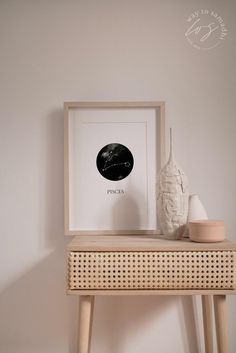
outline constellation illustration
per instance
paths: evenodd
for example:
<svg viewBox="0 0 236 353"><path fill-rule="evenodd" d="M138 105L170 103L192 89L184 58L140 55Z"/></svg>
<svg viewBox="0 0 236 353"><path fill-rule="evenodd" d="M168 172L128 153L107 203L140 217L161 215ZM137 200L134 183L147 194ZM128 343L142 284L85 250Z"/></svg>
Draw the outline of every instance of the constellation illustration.
<svg viewBox="0 0 236 353"><path fill-rule="evenodd" d="M120 166L130 167L130 162L126 161L127 162L114 163L110 164L107 166L108 163L111 162L114 157L119 157L119 155L118 154L114 154L113 151L110 151L106 160L105 161L103 171L105 171L109 169L110 168Z"/></svg>
<svg viewBox="0 0 236 353"><path fill-rule="evenodd" d="M106 179L116 181L121 180L125 178L129 175L133 168L134 162L133 156L129 149L125 146L121 144L117 143L112 143L103 147L99 152L97 156L97 160L96 162L99 173Z"/></svg>

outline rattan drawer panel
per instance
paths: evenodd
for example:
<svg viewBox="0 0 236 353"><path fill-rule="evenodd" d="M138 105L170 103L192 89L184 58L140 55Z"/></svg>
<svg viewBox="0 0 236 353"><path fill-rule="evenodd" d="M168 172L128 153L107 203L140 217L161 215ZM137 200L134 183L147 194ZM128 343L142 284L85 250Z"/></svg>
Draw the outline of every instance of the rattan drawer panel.
<svg viewBox="0 0 236 353"><path fill-rule="evenodd" d="M72 251L68 253L68 286L70 290L101 289L197 289L232 289L236 288L236 278L235 274L236 270L236 252L232 251L158 251L153 252L149 251L113 251L100 252L86 251Z"/></svg>

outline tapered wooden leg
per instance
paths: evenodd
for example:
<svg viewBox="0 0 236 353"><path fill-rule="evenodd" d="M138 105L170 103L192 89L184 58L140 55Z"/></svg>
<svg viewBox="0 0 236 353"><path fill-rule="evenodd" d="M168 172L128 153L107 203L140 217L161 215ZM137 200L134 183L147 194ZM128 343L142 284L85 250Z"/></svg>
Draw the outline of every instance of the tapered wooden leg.
<svg viewBox="0 0 236 353"><path fill-rule="evenodd" d="M227 313L226 300L226 296L224 295L215 295L213 296L214 300L215 320L216 328L216 335L217 339L218 353L228 353L228 347L227 326Z"/></svg>
<svg viewBox="0 0 236 353"><path fill-rule="evenodd" d="M213 353L213 329L212 320L213 322L212 315L212 296L210 295L202 295L202 307L203 321L204 331L205 349L205 353Z"/></svg>
<svg viewBox="0 0 236 353"><path fill-rule="evenodd" d="M85 295L87 296L80 296L79 314L78 333L78 353L89 353L90 351L91 336L92 330L93 313L94 301L94 296L89 296Z"/></svg>

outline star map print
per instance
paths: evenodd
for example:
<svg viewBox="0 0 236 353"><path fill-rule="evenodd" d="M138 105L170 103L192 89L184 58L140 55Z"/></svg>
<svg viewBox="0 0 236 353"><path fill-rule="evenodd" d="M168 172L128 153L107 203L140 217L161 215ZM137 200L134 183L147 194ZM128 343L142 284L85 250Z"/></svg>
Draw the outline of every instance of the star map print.
<svg viewBox="0 0 236 353"><path fill-rule="evenodd" d="M134 163L134 159L132 154L129 149L125 146L121 144L117 143L112 143L103 147L99 152L97 156L96 164L99 172L103 177L109 180L116 181L122 180L128 176L131 172L133 168Z"/></svg>

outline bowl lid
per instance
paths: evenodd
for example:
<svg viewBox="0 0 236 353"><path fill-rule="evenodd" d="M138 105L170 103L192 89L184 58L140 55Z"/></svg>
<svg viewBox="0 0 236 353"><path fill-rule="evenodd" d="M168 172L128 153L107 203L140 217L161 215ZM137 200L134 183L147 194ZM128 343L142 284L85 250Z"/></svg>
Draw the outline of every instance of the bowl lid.
<svg viewBox="0 0 236 353"><path fill-rule="evenodd" d="M224 226L224 221L222 220L197 220L193 221L190 221L189 224L195 225L212 226Z"/></svg>

